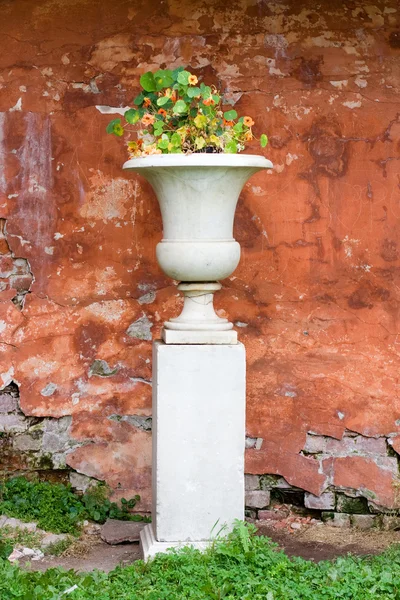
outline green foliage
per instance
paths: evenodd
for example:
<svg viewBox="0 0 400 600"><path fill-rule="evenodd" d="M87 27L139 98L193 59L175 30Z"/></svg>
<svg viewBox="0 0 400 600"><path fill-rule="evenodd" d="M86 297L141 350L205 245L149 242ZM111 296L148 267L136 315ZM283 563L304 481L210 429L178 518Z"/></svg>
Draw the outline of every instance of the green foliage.
<svg viewBox="0 0 400 600"><path fill-rule="evenodd" d="M198 83L198 78L188 70L181 67L175 70L161 69L154 72L148 71L139 78L142 90L133 101L134 107L126 111L124 117L126 124L122 124L121 119L114 119L107 125L107 132L121 138L125 133L133 134L133 138L126 143L131 157L141 157L153 154L204 152L217 152L236 153L242 151L255 137L252 130L255 121L249 116L238 117L237 111L231 108L224 112L222 94L213 86ZM259 141L262 147L266 147L267 137L264 133Z"/></svg>
<svg viewBox="0 0 400 600"><path fill-rule="evenodd" d="M77 524L83 517L83 505L73 493L70 487L59 484L52 484L48 482L31 482L21 476L6 481L0 487L1 500L0 505L0 514L16 517L26 521L32 520L37 522L40 528L57 533L70 533L74 534L78 532Z"/></svg>
<svg viewBox="0 0 400 600"><path fill-rule="evenodd" d="M32 482L22 477L17 477L6 481L0 487L0 514L16 517L25 521L35 521L41 529L58 533L69 533L77 536L80 530L80 523L86 518L103 524L107 518L141 521L147 519L139 515L132 515L130 511L141 497L137 496L128 500L122 498L120 507L108 499L109 490L105 485L101 484L88 490L82 497L73 493L71 487L60 484L54 484L47 482Z"/></svg>
<svg viewBox="0 0 400 600"><path fill-rule="evenodd" d="M188 548L159 555L147 564L139 561L128 567L119 567L107 574L97 571L85 574L77 574L72 571L65 572L59 569L50 569L44 573L23 571L5 561L0 561L0 599L5 600L58 600L65 597L75 600L217 600L223 599L228 600L400 600L400 548L395 548L379 556L358 558L349 556L316 564L299 558L289 558L266 538L255 536L253 528L242 523L225 539L216 541L208 551L202 552Z"/></svg>
<svg viewBox="0 0 400 600"><path fill-rule="evenodd" d="M132 498L128 500L121 498L121 508L117 503L109 501L108 496L109 491L107 486L101 484L96 487L90 488L82 497L82 503L85 509L84 513L86 518L99 523L103 523L109 518L124 520L141 521L146 519L140 515L136 515L129 513L140 499L140 496L136 495Z"/></svg>

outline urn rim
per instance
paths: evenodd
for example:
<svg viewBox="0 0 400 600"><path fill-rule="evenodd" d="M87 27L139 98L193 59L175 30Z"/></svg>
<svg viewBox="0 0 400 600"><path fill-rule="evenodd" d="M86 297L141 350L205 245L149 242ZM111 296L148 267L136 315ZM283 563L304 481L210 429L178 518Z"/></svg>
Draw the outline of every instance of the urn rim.
<svg viewBox="0 0 400 600"><path fill-rule="evenodd" d="M197 167L252 168L257 170L274 168L272 162L263 156L247 154L230 154L220 153L216 154L196 153L191 154L159 154L143 157L130 159L123 164L123 169L136 171L149 168L172 167Z"/></svg>

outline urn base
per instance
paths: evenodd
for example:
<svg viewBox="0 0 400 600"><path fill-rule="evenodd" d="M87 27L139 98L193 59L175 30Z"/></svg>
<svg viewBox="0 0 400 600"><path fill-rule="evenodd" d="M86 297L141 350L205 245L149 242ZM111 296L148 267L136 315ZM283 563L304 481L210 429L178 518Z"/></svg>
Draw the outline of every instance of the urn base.
<svg viewBox="0 0 400 600"><path fill-rule="evenodd" d="M220 290L222 286L217 282L199 282L195 283L180 283L177 288L184 293L184 306L180 315L167 321L164 325L162 336L163 341L168 344L237 344L237 333L233 329L233 324L226 319L218 316L214 311L213 300L214 292Z"/></svg>

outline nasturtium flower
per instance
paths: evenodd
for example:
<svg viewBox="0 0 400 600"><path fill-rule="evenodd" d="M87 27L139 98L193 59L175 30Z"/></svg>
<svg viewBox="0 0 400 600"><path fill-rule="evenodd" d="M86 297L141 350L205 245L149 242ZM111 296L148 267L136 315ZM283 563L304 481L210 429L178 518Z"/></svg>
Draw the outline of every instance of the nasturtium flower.
<svg viewBox="0 0 400 600"><path fill-rule="evenodd" d="M254 124L254 122L252 118L248 116L245 116L243 119L243 121L244 125L248 127L252 127Z"/></svg>
<svg viewBox="0 0 400 600"><path fill-rule="evenodd" d="M144 108L145 107L149 107L151 104L151 100L147 97L145 97L143 101Z"/></svg>
<svg viewBox="0 0 400 600"><path fill-rule="evenodd" d="M189 85L196 85L198 83L198 79L197 76L193 75L191 75L188 77L188 81Z"/></svg>
<svg viewBox="0 0 400 600"><path fill-rule="evenodd" d="M161 108L158 110L158 114L162 115L164 118L167 114L167 111L165 109Z"/></svg>
<svg viewBox="0 0 400 600"><path fill-rule="evenodd" d="M154 115L152 115L148 113L147 113L142 117L141 122L146 126L150 125L154 123L155 119Z"/></svg>

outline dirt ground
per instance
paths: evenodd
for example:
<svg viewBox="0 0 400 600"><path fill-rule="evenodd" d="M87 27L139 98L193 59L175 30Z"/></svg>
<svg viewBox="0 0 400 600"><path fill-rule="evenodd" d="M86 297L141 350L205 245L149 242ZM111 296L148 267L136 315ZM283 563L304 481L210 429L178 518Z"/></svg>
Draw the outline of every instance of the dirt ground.
<svg viewBox="0 0 400 600"><path fill-rule="evenodd" d="M298 556L315 562L331 559L348 554L361 555L376 554L395 544L400 544L400 531L385 532L376 530L362 531L355 529L340 529L323 525L309 525L295 531L284 529L275 530L274 523L266 522L259 526L259 534L268 536L275 542L290 556ZM47 557L37 562L25 563L28 569L44 571L49 568L58 566L67 570L72 569L83 572L87 572L96 569L107 571L114 569L118 565L128 565L141 558L139 544L135 543L121 544L114 547L102 542L98 537L90 541L86 540L78 543L67 551L66 555L59 557Z"/></svg>

